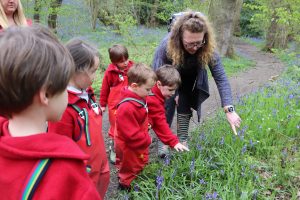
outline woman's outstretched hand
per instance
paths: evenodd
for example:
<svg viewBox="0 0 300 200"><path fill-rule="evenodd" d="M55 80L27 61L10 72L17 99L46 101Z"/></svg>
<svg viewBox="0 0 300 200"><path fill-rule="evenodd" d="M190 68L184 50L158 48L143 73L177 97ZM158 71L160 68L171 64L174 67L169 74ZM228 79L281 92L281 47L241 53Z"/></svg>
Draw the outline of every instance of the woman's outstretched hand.
<svg viewBox="0 0 300 200"><path fill-rule="evenodd" d="M242 120L241 119L237 113L235 112L229 112L225 114L227 115L226 116L229 123L235 135L237 135L236 127L238 127L239 129Z"/></svg>

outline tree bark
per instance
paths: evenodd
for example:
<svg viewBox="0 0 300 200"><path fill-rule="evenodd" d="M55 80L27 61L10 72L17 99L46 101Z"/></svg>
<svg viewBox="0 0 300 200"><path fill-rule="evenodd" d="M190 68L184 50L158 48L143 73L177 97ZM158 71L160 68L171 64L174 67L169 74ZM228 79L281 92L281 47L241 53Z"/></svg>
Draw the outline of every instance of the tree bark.
<svg viewBox="0 0 300 200"><path fill-rule="evenodd" d="M96 28L97 21L99 14L99 10L100 0L86 0L87 3L91 14L91 25L93 30L97 29Z"/></svg>
<svg viewBox="0 0 300 200"><path fill-rule="evenodd" d="M156 23L156 19L155 15L156 17L159 2L158 0L154 0L154 3L152 8L151 9L150 24L151 27L155 27L157 25Z"/></svg>
<svg viewBox="0 0 300 200"><path fill-rule="evenodd" d="M62 5L62 1L64 0L52 0L50 4L50 12L48 16L48 27L52 29L55 33L57 32L56 27L57 29L57 18L58 8Z"/></svg>
<svg viewBox="0 0 300 200"><path fill-rule="evenodd" d="M39 23L40 22L40 18L41 4L42 3L41 0L35 0L34 3L34 15L33 17L35 22Z"/></svg>
<svg viewBox="0 0 300 200"><path fill-rule="evenodd" d="M264 48L263 49L267 51L272 52L272 49L275 48L283 49L287 48L288 34L287 27L284 25L278 23L279 17L275 9L281 7L280 3L282 2L279 0L275 0L271 2L270 6L272 10L271 22L270 23L266 37L266 44Z"/></svg>
<svg viewBox="0 0 300 200"><path fill-rule="evenodd" d="M239 16L240 10L240 0L211 0L209 8L209 17L213 25L215 31L218 51L219 51L220 55L223 56L233 57L234 53L233 46L233 34L236 17L237 16Z"/></svg>

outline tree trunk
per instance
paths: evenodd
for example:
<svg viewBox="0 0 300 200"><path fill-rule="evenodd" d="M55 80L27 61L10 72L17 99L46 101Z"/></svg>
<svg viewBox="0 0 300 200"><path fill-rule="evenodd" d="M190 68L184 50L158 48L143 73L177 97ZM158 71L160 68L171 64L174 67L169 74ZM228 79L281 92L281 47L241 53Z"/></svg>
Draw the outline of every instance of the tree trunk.
<svg viewBox="0 0 300 200"><path fill-rule="evenodd" d="M41 5L42 1L41 3L42 0L35 0L34 3L34 15L33 17L35 22L39 23L40 21L40 17Z"/></svg>
<svg viewBox="0 0 300 200"><path fill-rule="evenodd" d="M99 10L100 0L87 0L87 3L89 7L91 15L91 20L92 18L91 25L93 30L97 29L96 28L96 25L99 14Z"/></svg>
<svg viewBox="0 0 300 200"><path fill-rule="evenodd" d="M231 57L234 55L234 51L232 46L233 40L233 34L236 17L237 16L239 15L240 9L240 0L211 0L209 8L209 17L213 25L215 31L217 43L218 50L221 56L227 56Z"/></svg>
<svg viewBox="0 0 300 200"><path fill-rule="evenodd" d="M263 49L267 51L272 52L272 49L275 48L284 49L287 47L288 35L287 27L284 25L278 23L279 18L276 12L276 8L277 8L281 7L280 3L282 2L279 0L274 0L276 1L272 1L270 7L271 5L272 12L271 21L266 37L266 44L264 48Z"/></svg>
<svg viewBox="0 0 300 200"><path fill-rule="evenodd" d="M155 27L157 25L156 22L156 16L159 2L158 0L154 0L154 3L152 8L151 9L150 24L151 27Z"/></svg>
<svg viewBox="0 0 300 200"><path fill-rule="evenodd" d="M48 27L52 29L55 33L57 32L56 27L57 29L57 18L58 8L62 5L62 1L64 0L52 0L50 4L50 11L48 17Z"/></svg>

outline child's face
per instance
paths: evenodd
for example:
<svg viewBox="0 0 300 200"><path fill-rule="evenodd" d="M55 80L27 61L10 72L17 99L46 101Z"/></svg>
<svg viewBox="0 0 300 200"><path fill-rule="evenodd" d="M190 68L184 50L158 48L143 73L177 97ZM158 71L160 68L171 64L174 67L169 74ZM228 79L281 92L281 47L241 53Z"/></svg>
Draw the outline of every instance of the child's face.
<svg viewBox="0 0 300 200"><path fill-rule="evenodd" d="M114 64L117 65L118 68L122 70L126 68L128 64L128 59L123 58L122 60Z"/></svg>
<svg viewBox="0 0 300 200"><path fill-rule="evenodd" d="M148 79L146 83L147 84L137 85L136 84L136 83L131 84L131 87L134 92L139 96L143 98L146 98L149 94L151 90L151 89L154 85L155 84L153 80L152 79Z"/></svg>
<svg viewBox="0 0 300 200"><path fill-rule="evenodd" d="M162 94L165 99L168 99L174 95L177 88L177 86L176 85L170 86L166 86L168 85L163 86L160 81L157 81L157 85L160 90Z"/></svg>
<svg viewBox="0 0 300 200"><path fill-rule="evenodd" d="M52 121L58 121L60 120L62 115L66 108L68 103L68 95L67 90L66 88L63 92L56 94L53 96L49 97L49 110L47 118L47 120Z"/></svg>
<svg viewBox="0 0 300 200"><path fill-rule="evenodd" d="M85 89L92 85L93 82L96 76L96 73L99 66L100 61L98 57L95 57L94 64L92 67L81 72L75 74L73 79L75 83L77 88L80 89Z"/></svg>

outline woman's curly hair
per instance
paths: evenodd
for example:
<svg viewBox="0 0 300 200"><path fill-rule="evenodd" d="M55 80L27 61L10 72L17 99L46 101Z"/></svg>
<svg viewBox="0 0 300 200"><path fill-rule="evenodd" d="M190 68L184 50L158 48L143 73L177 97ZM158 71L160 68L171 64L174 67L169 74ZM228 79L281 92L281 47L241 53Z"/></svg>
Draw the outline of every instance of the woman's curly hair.
<svg viewBox="0 0 300 200"><path fill-rule="evenodd" d="M200 33L204 32L204 36L205 44L203 47L199 48L197 52L198 60L204 64L203 66L206 66L212 58L216 44L212 27L208 20L206 16L199 12L188 11L184 15L179 17L175 22L172 28L170 38L168 42L167 49L167 53L168 57L172 59L173 65L181 65L184 61L184 47L182 41L182 36L184 31L189 31L192 33Z"/></svg>

